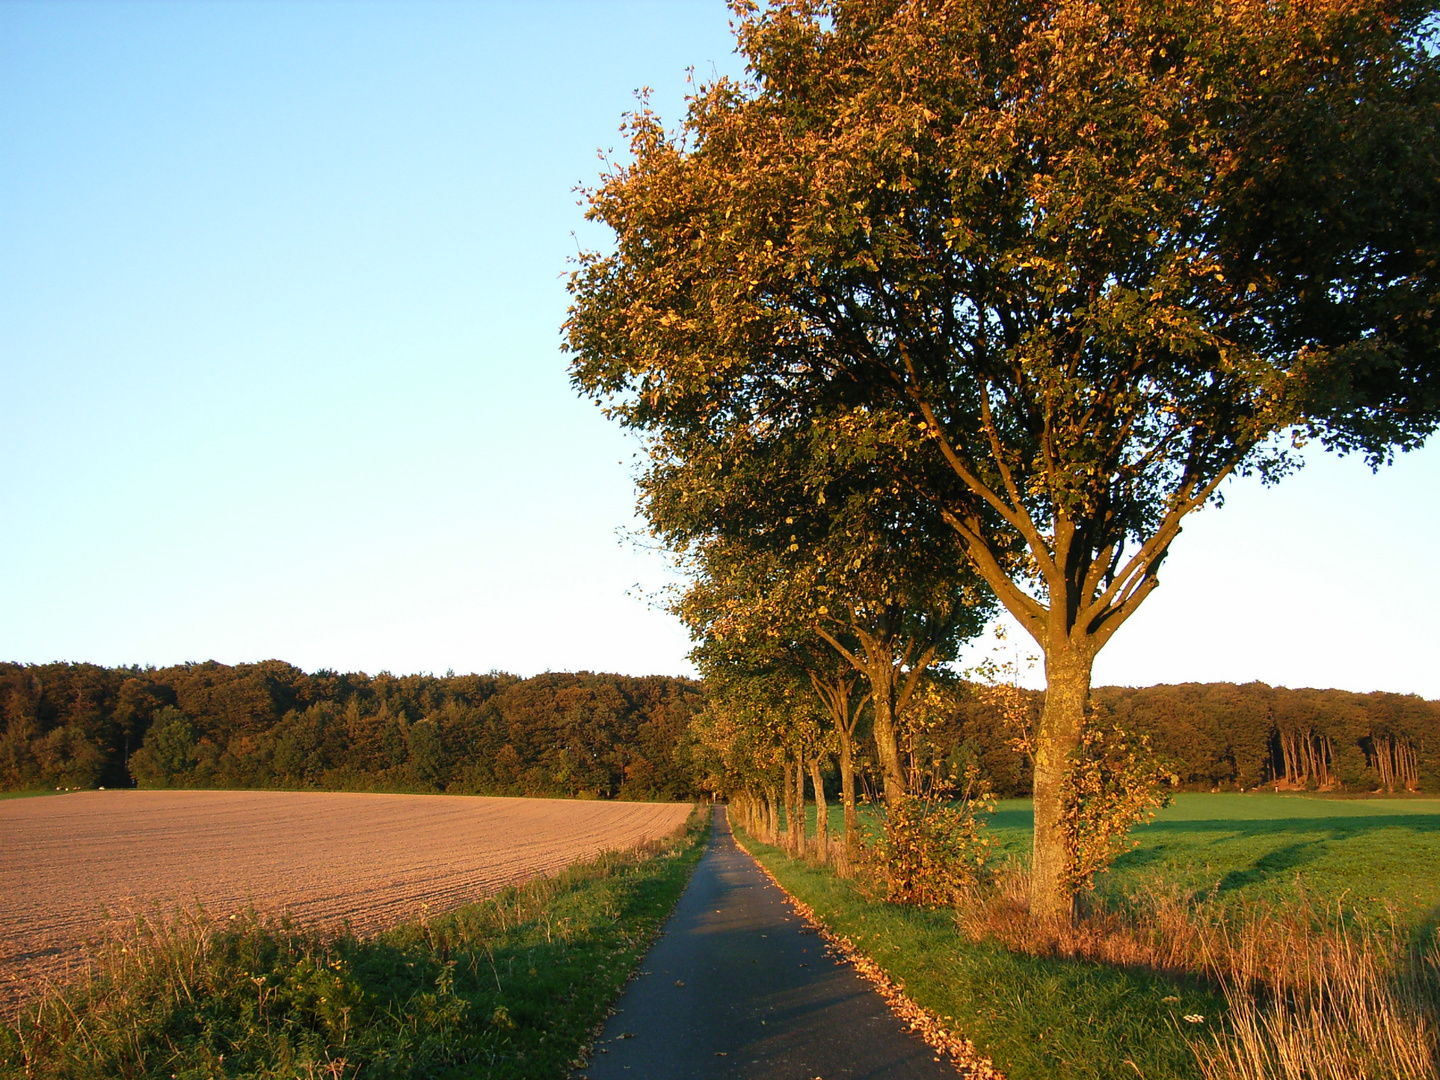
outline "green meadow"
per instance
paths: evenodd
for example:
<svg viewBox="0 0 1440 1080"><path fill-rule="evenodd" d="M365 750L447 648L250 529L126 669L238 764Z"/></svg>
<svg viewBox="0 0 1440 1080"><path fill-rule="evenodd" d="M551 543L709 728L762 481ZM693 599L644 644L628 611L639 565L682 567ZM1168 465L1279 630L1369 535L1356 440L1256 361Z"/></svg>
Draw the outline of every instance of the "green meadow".
<svg viewBox="0 0 1440 1080"><path fill-rule="evenodd" d="M1118 858L1111 872L1096 882L1102 895L1119 893L1141 881L1157 879L1228 902L1260 900L1282 903L1295 898L1301 889L1317 904L1338 904L1358 913L1379 916L1391 910L1405 922L1423 922L1440 904L1440 798L1339 798L1314 794L1180 794L1150 822L1132 832L1137 847ZM1014 800L1001 803L990 825L1005 852L1029 852L1032 817L1028 801Z"/></svg>
<svg viewBox="0 0 1440 1080"><path fill-rule="evenodd" d="M1180 793L1148 823L1135 828L1130 835L1136 846L1118 858L1109 873L1097 879L1097 893L1114 897L1139 884L1158 880L1229 903L1259 900L1282 903L1296 898L1299 890L1319 904L1342 904L1347 910L1368 915L1393 914L1417 925L1435 916L1440 900L1440 797L1344 797L1308 794ZM1029 799L1002 800L989 820L998 858L1027 856L1030 849L1033 820ZM844 833L841 807L832 804L827 815L832 838ZM876 819L862 807L862 826L868 830ZM814 830L813 806L807 828Z"/></svg>

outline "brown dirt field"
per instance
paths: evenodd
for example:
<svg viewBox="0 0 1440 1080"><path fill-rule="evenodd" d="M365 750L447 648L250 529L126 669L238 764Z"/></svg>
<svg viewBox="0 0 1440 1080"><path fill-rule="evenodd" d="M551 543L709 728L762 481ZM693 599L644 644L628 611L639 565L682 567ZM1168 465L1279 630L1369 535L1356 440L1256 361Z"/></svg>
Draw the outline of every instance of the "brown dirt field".
<svg viewBox="0 0 1440 1080"><path fill-rule="evenodd" d="M329 926L347 919L358 933L372 933L420 914L422 904L438 912L539 875L548 875L610 849L624 849L673 832L687 817L689 805L453 796L239 791L99 791L0 801L0 1008L7 1010L48 983L65 979L84 962L83 944L112 916L199 903L219 917L252 905L261 911L288 911L299 921Z"/></svg>

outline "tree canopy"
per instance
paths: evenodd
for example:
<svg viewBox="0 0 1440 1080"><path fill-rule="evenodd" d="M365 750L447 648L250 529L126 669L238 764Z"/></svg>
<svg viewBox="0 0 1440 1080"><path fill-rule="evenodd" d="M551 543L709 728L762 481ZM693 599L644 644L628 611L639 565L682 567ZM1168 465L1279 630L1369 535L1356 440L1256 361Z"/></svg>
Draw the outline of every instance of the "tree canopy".
<svg viewBox="0 0 1440 1080"><path fill-rule="evenodd" d="M1199 0L777 0L763 8L740 4L737 35L749 74L699 86L677 130L643 107L629 119L630 159L607 172L590 196L589 215L614 229L615 249L582 257L567 334L576 384L648 436L659 459L724 450L759 457L821 431L866 433L876 483L907 489L945 518L975 571L1044 651L1048 691L1035 738L1035 911L1058 915L1069 907L1058 839L1066 771L1083 736L1094 656L1151 591L1186 515L1216 499L1227 476L1253 471L1274 480L1294 465L1287 440L1314 438L1377 463L1426 439L1440 416L1435 307L1440 297L1440 154L1436 154L1440 66L1424 40L1429 0L1320 0L1311 4Z"/></svg>

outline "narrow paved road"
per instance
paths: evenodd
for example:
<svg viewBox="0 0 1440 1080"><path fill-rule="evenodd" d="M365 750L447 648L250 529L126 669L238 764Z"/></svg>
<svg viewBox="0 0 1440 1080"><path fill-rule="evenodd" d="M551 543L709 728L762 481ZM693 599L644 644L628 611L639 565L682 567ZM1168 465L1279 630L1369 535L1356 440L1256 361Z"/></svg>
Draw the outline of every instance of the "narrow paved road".
<svg viewBox="0 0 1440 1080"><path fill-rule="evenodd" d="M641 965L641 972L625 992L600 1038L590 1064L574 1075L594 1080L955 1080L956 1072L901 1023L853 968L828 956L824 943L790 909L783 894L735 844L723 808L717 810L710 844L669 924Z"/></svg>

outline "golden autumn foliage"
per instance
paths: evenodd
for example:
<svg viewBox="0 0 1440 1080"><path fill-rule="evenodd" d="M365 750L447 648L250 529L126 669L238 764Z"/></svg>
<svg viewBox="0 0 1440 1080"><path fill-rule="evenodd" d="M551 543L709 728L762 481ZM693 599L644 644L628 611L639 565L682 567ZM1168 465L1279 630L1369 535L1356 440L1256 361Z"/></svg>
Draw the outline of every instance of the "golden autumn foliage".
<svg viewBox="0 0 1440 1080"><path fill-rule="evenodd" d="M568 335L574 383L648 438L656 477L695 463L697 480L676 493L703 523L709 486L803 446L815 468L809 495L820 506L827 454L854 453L872 487L941 517L976 574L1044 652L1048 690L1035 744L1036 908L1059 914L1069 906L1063 822L1068 769L1083 741L1094 657L1150 593L1185 517L1215 499L1226 477L1254 471L1275 479L1294 466L1288 440L1314 438L1377 463L1426 439L1440 417L1436 306L1440 299L1440 62L1425 42L1431 0L1014 0L779 0L738 6L737 34L748 76L697 86L684 121L672 131L644 105L628 122L629 152L588 194L590 216L615 230L614 250L585 254L573 278ZM757 515L744 528L779 531L783 518ZM916 547L930 534L900 530L893 543Z"/></svg>

